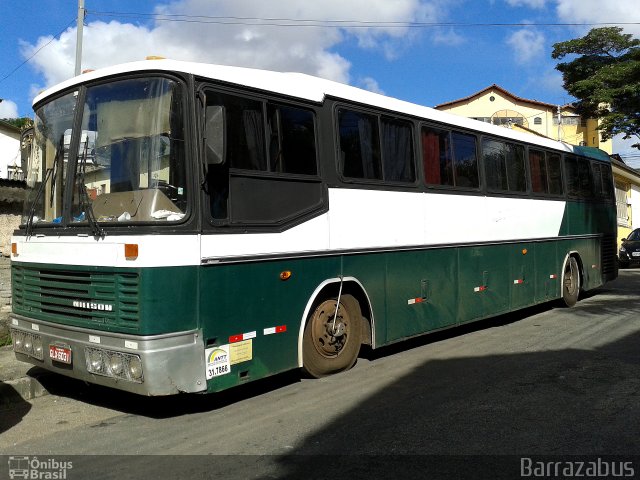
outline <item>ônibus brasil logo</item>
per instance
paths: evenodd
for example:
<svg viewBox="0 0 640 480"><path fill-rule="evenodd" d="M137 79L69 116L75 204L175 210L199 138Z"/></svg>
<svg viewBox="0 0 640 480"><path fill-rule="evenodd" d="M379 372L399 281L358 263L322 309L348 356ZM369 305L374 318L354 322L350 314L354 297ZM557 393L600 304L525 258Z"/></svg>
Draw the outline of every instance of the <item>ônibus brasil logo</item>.
<svg viewBox="0 0 640 480"><path fill-rule="evenodd" d="M10 456L8 460L9 474L9 479L27 479L50 480L63 480L67 479L67 472L73 468L72 461L61 461L51 458L44 460L38 459L38 457L20 456Z"/></svg>

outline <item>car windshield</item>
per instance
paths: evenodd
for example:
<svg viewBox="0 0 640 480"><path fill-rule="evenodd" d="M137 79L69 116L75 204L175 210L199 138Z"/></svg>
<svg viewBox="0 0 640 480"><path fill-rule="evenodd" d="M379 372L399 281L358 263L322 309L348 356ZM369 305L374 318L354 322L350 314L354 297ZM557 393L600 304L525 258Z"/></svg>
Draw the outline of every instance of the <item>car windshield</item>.
<svg viewBox="0 0 640 480"><path fill-rule="evenodd" d="M639 241L640 239L640 230L633 230L627 238L628 241Z"/></svg>
<svg viewBox="0 0 640 480"><path fill-rule="evenodd" d="M81 225L89 223L96 225L114 222L178 222L185 216L187 200L182 103L179 85L170 79L151 77L115 81L87 88L83 103L79 128L73 126L79 96L76 92L54 100L38 109L36 121L36 151L29 166L27 180L32 192L26 205L23 223L34 225L50 224ZM70 199L69 207L62 205L66 199ZM64 195L65 188L71 190L70 195ZM75 159L68 158L71 151Z"/></svg>

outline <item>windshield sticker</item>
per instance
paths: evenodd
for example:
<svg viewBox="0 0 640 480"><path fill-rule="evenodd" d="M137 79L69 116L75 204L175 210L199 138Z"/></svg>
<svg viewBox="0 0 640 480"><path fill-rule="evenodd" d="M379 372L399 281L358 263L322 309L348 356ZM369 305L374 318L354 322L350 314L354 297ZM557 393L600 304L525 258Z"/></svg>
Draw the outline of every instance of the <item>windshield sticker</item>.
<svg viewBox="0 0 640 480"><path fill-rule="evenodd" d="M230 363L229 344L226 345L222 345L211 348L205 350L206 378L208 380L214 377L230 373Z"/></svg>

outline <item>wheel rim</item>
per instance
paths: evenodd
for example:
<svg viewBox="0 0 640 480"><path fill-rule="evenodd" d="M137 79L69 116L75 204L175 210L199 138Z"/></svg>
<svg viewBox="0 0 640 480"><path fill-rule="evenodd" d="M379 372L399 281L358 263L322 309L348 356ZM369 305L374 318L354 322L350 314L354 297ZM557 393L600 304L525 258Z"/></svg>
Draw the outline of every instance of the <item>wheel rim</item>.
<svg viewBox="0 0 640 480"><path fill-rule="evenodd" d="M339 355L349 340L350 335L351 321L349 313L342 303L336 316L334 315L336 311L336 300L327 300L318 306L311 320L311 331L314 349L321 355L326 358L333 358Z"/></svg>
<svg viewBox="0 0 640 480"><path fill-rule="evenodd" d="M574 259L570 259L567 263L565 270L564 279L564 287L567 294L571 296L575 294L577 290L578 286L578 278L577 265Z"/></svg>

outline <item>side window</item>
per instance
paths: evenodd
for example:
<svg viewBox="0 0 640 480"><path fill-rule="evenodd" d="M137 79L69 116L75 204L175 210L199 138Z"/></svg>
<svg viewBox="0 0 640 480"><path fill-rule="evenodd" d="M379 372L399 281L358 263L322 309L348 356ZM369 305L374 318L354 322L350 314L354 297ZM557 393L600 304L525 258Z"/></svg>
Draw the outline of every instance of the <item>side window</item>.
<svg viewBox="0 0 640 480"><path fill-rule="evenodd" d="M562 177L560 155L548 153L541 151L529 149L529 166L531 175L532 191L535 193L555 195L562 195Z"/></svg>
<svg viewBox="0 0 640 480"><path fill-rule="evenodd" d="M204 132L207 137L207 170L205 190L209 197L211 218L214 224L220 226L251 226L271 228L296 222L302 217L316 214L325 208L325 191L322 181L318 176L315 116L313 110L261 100L207 90Z"/></svg>
<svg viewBox="0 0 640 480"><path fill-rule="evenodd" d="M453 173L453 161L451 147L450 136L448 131L429 127L422 127L421 133L423 161L425 174L425 180L427 184L434 185L441 185L454 186Z"/></svg>
<svg viewBox="0 0 640 480"><path fill-rule="evenodd" d="M442 185L466 188L478 188L479 183L476 148L476 138L472 135L424 126L421 131L422 149L426 183L432 185Z"/></svg>
<svg viewBox="0 0 640 480"><path fill-rule="evenodd" d="M547 171L544 151L529 150L529 162L531 175L532 189L533 193L549 193L549 187L547 179Z"/></svg>
<svg viewBox="0 0 640 480"><path fill-rule="evenodd" d="M549 193L553 195L562 195L563 193L562 173L561 162L561 158L560 154L547 154L546 158L547 160L547 168L549 184Z"/></svg>
<svg viewBox="0 0 640 480"><path fill-rule="evenodd" d="M596 196L602 199L609 200L613 199L613 181L610 167L607 164L593 163L592 167L594 175L594 188Z"/></svg>
<svg viewBox="0 0 640 480"><path fill-rule="evenodd" d="M524 157L524 147L507 142L490 139L483 139L483 156L487 186L489 190L497 191L522 192L526 192L526 173Z"/></svg>
<svg viewBox="0 0 640 480"><path fill-rule="evenodd" d="M359 179L382 180L381 156L377 117L370 114L341 109L338 112L338 117L342 173L345 177Z"/></svg>
<svg viewBox="0 0 640 480"><path fill-rule="evenodd" d="M234 168L250 170L267 171L264 131L264 122L262 102L241 97L216 93L207 93L207 105L224 106L226 115L226 160L230 168Z"/></svg>
<svg viewBox="0 0 640 480"><path fill-rule="evenodd" d="M415 175L413 146L412 123L405 121L385 118L383 117L381 121L382 153L384 180L391 182L415 182Z"/></svg>
<svg viewBox="0 0 640 480"><path fill-rule="evenodd" d="M578 161L576 157L567 155L565 157L565 168L567 187L567 194L572 197L578 197L580 192L580 185L578 167Z"/></svg>
<svg viewBox="0 0 640 480"><path fill-rule="evenodd" d="M592 198L594 189L590 163L588 160L579 158L568 154L565 158L565 168L567 179L567 192L569 196L576 198L583 198L585 199Z"/></svg>
<svg viewBox="0 0 640 480"><path fill-rule="evenodd" d="M270 171L283 173L313 175L317 175L317 166L315 132L314 117L313 112L306 110L292 107L268 104L268 147L270 162Z"/></svg>

